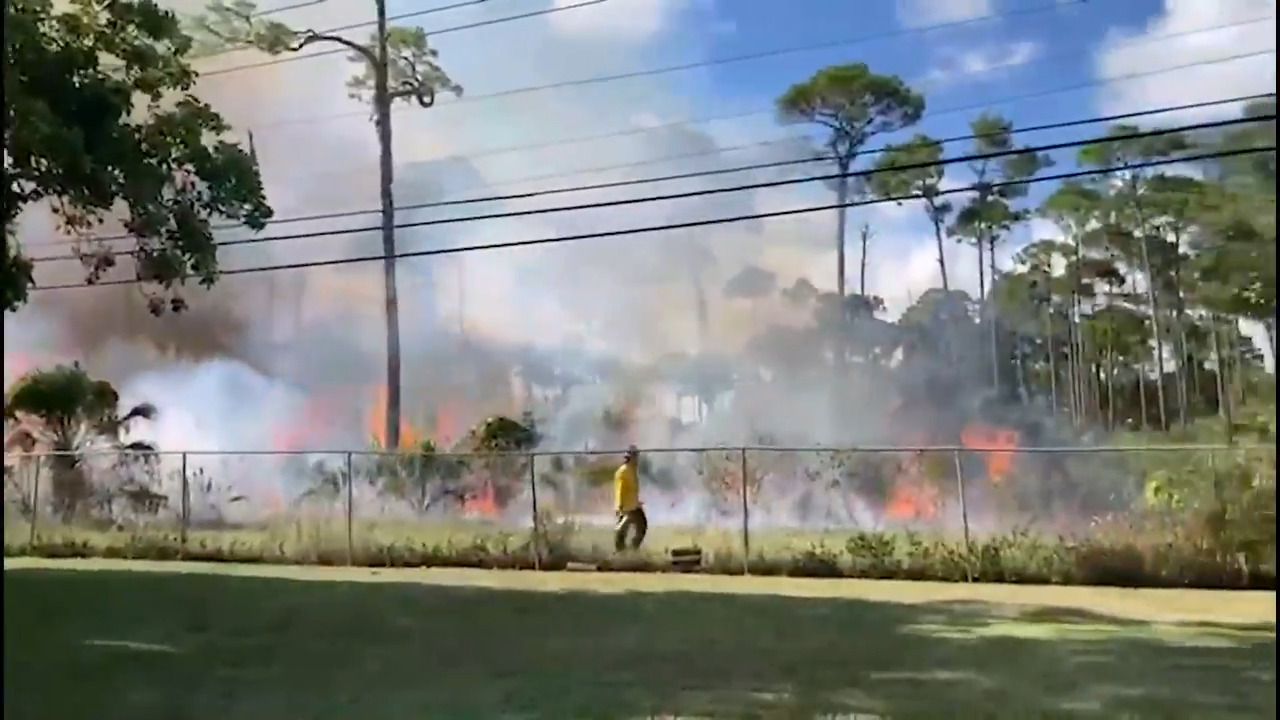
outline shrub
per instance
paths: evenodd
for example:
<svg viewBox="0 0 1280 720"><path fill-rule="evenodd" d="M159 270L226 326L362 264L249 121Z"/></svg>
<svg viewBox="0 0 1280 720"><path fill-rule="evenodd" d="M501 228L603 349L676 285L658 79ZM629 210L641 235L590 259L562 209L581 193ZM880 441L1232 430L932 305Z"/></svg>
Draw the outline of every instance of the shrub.
<svg viewBox="0 0 1280 720"><path fill-rule="evenodd" d="M666 548L694 544L704 549L704 573L823 577L1145 587L1187 587L1275 589L1274 549L1265 563L1239 554L1225 554L1192 536L1154 536L1112 528L1080 542L1023 532L977 537L969 541L909 532L831 532L804 536L759 533L751 539L754 550L745 563L736 534L655 528L646 548L636 553L614 554L608 528L587 527L545 515L536 530L511 531L473 526L429 531L420 524L404 529L359 522L348 544L345 524L302 518L272 527L191 532L185 540L175 529L102 530L83 527L54 527L31 543L21 527L5 534L5 555L56 558L87 557L383 567L453 567L560 570L572 563L595 565L599 570L667 571Z"/></svg>

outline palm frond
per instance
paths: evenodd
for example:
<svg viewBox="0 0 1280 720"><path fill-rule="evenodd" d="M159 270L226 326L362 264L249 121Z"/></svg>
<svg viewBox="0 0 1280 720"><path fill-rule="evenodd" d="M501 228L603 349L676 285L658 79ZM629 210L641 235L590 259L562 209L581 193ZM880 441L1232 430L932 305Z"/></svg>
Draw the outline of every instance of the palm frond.
<svg viewBox="0 0 1280 720"><path fill-rule="evenodd" d="M155 420L158 415L158 408L152 403L145 402L134 406L129 411L119 418L119 424L124 425L135 419L141 419L151 421Z"/></svg>

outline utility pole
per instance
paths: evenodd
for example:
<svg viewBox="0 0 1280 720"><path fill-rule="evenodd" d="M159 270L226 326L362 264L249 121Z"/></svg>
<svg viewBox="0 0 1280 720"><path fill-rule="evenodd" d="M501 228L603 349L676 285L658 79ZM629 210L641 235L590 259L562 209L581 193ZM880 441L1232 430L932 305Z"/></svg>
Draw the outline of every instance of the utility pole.
<svg viewBox="0 0 1280 720"><path fill-rule="evenodd" d="M386 341L386 388L387 394L384 436L387 449L398 449L400 442L400 424L402 396L400 324L396 268L395 211L393 189L394 171L392 141L391 114L392 98L389 85L388 25L386 0L375 0L377 45L376 49L374 101L379 147L381 230L383 250L384 314Z"/></svg>
<svg viewBox="0 0 1280 720"><path fill-rule="evenodd" d="M439 88L457 95L463 91L431 59L434 55L427 46L425 33L412 34L406 47L396 48L396 67L404 72L398 74L395 88L391 86L391 57L386 0L375 0L376 34L373 48L333 32L296 31L278 23L269 25L256 24L255 13L235 4L215 3L217 20L243 24L242 34L232 37L218 23L204 22L204 29L215 37L236 47L257 46L269 53L296 52L317 43L336 44L350 51L370 68L373 79L372 105L379 146L381 232L383 248L384 303L386 337L386 389L385 442L388 449L398 448L400 441L400 418L402 410L401 347L396 269L395 212L393 189L394 172L392 143L391 110L393 103L400 100L412 101L422 108L432 108ZM325 0L303 0L272 12L319 3ZM361 90L365 76L358 76L353 87ZM280 43L279 32L287 35L287 44Z"/></svg>

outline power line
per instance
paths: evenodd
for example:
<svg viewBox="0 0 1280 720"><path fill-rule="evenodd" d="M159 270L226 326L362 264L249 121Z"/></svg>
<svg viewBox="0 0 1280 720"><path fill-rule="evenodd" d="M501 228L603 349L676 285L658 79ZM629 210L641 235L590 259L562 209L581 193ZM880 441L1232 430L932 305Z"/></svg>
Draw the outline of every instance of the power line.
<svg viewBox="0 0 1280 720"><path fill-rule="evenodd" d="M577 192L594 191L786 167L833 161L835 157L828 155L768 162L634 179L479 197L434 201L397 206L396 210L401 211L484 203L531 199L543 196ZM1088 125L1118 122L1156 115L1252 101L1275 97L1275 93L1265 93L1133 112L1015 128L1009 133L1018 134L1050 131ZM379 213L378 208L364 210L331 213L280 219L272 223L285 223L333 219ZM940 146L992 137L992 133L954 136L937 140ZM886 144L878 147L860 150L850 156L854 159L880 154L891 148L893 144ZM1257 118L1248 118L1241 122L1252 122Z"/></svg>
<svg viewBox="0 0 1280 720"><path fill-rule="evenodd" d="M261 10L254 15L261 17L275 15L321 4L329 0L302 0L287 5Z"/></svg>
<svg viewBox="0 0 1280 720"><path fill-rule="evenodd" d="M989 20L989 16L981 19L961 21L840 41L831 41L678 65L522 87L482 94L467 95L440 103L437 108L568 87L582 86L671 73L692 69L842 46L854 45L869 41L937 30ZM1145 45L1203 33L1237 28L1271 20L1272 16L1262 17L1152 36L1130 43L1134 45ZM367 117L367 110L304 117L260 124L254 127L254 131L278 127L304 125L351 117ZM703 119L689 119L638 129L642 132L676 125L695 124L760 115L776 111L772 108L710 117ZM1062 5L1060 3L1019 11L1023 13L1040 12ZM408 112L414 108L398 106L393 112ZM1016 13L1008 13L999 17L1005 17ZM1070 0L1075 3L1087 0Z"/></svg>
<svg viewBox="0 0 1280 720"><path fill-rule="evenodd" d="M1230 62L1277 53L1275 48L1205 61L1201 61L1157 69L1100 78L1085 82L985 101L956 106L923 114L922 121L947 115L1005 105L1093 88L1110 83L1142 79L1193 68ZM432 161L467 160L501 154L533 150L539 150L591 141L642 134L653 131L760 115L770 111L749 112L677 121L597 135L531 145L525 145L431 159ZM535 175L492 184L496 187L647 166L740 150L746 150L802 140L802 136L790 135L776 139L718 148L712 150L666 156L642 161L602 166L569 172Z"/></svg>
<svg viewBox="0 0 1280 720"><path fill-rule="evenodd" d="M590 84L634 77L639 77L749 60L845 46L878 39L884 39L957 27L1019 15L1040 13L1065 6L1083 3L1087 0L1056 0L1038 6L959 21L955 21L917 28L899 30L853 39L825 42L729 57L701 62L601 77L570 81L548 85L515 89L477 96L471 100L517 94L571 85ZM275 64L343 53L346 50L331 50L286 58L281 58L227 68L207 73L201 73L201 78L258 68ZM328 30L329 34L371 25L371 21ZM426 13L420 12L400 15L388 19L394 22ZM592 1L553 10L571 9L597 3L605 0ZM429 31L427 35L436 35L455 30L450 28L439 31ZM477 0L447 7L443 9L474 4ZM545 9L525 16L546 14Z"/></svg>
<svg viewBox="0 0 1280 720"><path fill-rule="evenodd" d="M491 0L466 0L448 5L388 16L388 23L484 4ZM329 0L307 0L255 13L252 17L263 17L322 4ZM202 60L241 51L255 49L252 44L243 44L204 54L192 56L190 60ZM333 34L377 25L376 19L320 30L319 34Z"/></svg>
<svg viewBox="0 0 1280 720"><path fill-rule="evenodd" d="M740 215L736 216L545 238L472 245L399 253L393 258L404 259L440 256L482 251L547 245L658 232L665 232L806 214L831 210L919 200L925 198L921 194L911 193L891 197ZM1045 182L1060 181L1177 164L1276 151L1276 145L1219 151L1104 168L1076 171L1017 181L989 183L984 187L991 189L1012 186L1020 187ZM263 272L272 272L385 261L384 255L278 264L220 271L219 275L238 275ZM33 291L78 289L117 285L131 285L142 284L138 279L105 281L89 284L69 284L33 287ZM963 187L939 190L933 197L972 192L978 189L977 184Z"/></svg>
<svg viewBox="0 0 1280 720"><path fill-rule="evenodd" d="M578 192L595 191L722 175L832 161L832 156L818 156L642 178L490 196L435 201L398 206L396 212L472 204L532 199L545 196ZM1019 134L1065 129L1078 126L1113 123L1145 117L1276 97L1273 92L1117 114L1015 128L1010 133ZM323 213L274 219L269 224L282 224L340 219L379 213L378 208L364 210ZM990 135L967 134L937 140L942 145L981 139ZM35 257L34 262L66 261L80 259L76 254ZM885 152L892 145L884 145L880 147L860 150L852 155L853 159ZM88 242L109 242L133 239L126 234L99 238L84 238ZM220 242L219 246L246 244L255 239ZM241 224L224 224L212 228L216 230L239 228ZM1227 122L1240 124L1258 121L1256 117ZM823 178L806 178L788 182L811 182ZM74 244L78 240L67 238L67 244Z"/></svg>
<svg viewBox="0 0 1280 720"><path fill-rule="evenodd" d="M991 107L1005 105L1098 87L1106 84L1143 79L1194 68L1237 61L1276 53L1276 47L1264 50L1243 53L1210 60L1193 62L1162 68L1099 78L1079 83L986 101L956 106L932 112L926 111L922 120ZM649 166L745 150L760 149L768 146L801 140L802 136L790 135L776 139L715 148L710 150L663 156L640 161L599 166L572 171L527 176L489 184L490 187L503 187ZM546 149L585 142L645 134L653 131L761 115L769 111L753 111L688 119L606 133L535 144L505 147L465 154L433 158L432 162L473 159L501 154ZM1256 97L1269 97L1274 94L1263 94Z"/></svg>
<svg viewBox="0 0 1280 720"><path fill-rule="evenodd" d="M429 32L429 36L435 36L496 25L601 4L609 0L583 0L574 4L549 8L443 28ZM217 76L241 71L266 67L312 59L319 57L346 54L351 51L347 48L332 49L299 55L292 55L211 71L198 73L200 78Z"/></svg>
<svg viewBox="0 0 1280 720"><path fill-rule="evenodd" d="M401 229L528 216L615 207L777 187L848 177L866 177L883 173L892 173L1032 153L1038 153L1083 146L1098 142L1110 142L1155 137L1177 133L1226 127L1275 119L1273 115L1242 118L1118 135L1102 136L1088 139L992 152L971 154L930 163L911 163L884 169L872 169L795 179L780 180L654 196L647 196L548 208L539 208L454 218L436 219L396 224L396 228ZM217 247L222 247L354 234L376 231L378 227L357 228L240 239L217 243ZM35 258L32 262L45 262L62 258ZM1177 162L1191 162L1199 157L1182 157ZM123 251L118 254L131 255L133 251ZM1213 152L1204 157L1214 157ZM1029 180L1018 184L1030 184ZM1251 152L1261 151L1255 148ZM760 217L772 217L767 214Z"/></svg>

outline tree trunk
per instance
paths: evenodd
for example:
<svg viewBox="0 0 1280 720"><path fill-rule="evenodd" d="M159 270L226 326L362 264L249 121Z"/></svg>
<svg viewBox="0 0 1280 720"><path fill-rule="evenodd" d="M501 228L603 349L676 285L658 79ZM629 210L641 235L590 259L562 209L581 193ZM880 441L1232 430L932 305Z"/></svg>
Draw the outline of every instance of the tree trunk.
<svg viewBox="0 0 1280 720"><path fill-rule="evenodd" d="M1070 305L1067 311L1067 321L1069 348L1069 362L1068 377L1072 409L1071 413L1074 424L1081 424L1084 407L1080 381L1082 371L1081 366L1084 361L1084 346L1082 338L1080 318L1081 318L1080 269L1083 251L1079 232L1073 232L1072 237L1072 250L1073 256L1069 280L1071 284L1070 295Z"/></svg>
<svg viewBox="0 0 1280 720"><path fill-rule="evenodd" d="M1108 431L1114 431L1115 427L1115 385L1114 381L1115 371L1115 359L1114 346L1109 343L1106 351L1105 360L1106 368L1105 366L1106 379L1105 383L1107 395L1107 427Z"/></svg>
<svg viewBox="0 0 1280 720"><path fill-rule="evenodd" d="M1054 335L1055 329L1053 321L1054 311L1050 304L1045 321L1045 329L1047 348L1052 413L1056 414L1059 409L1058 386L1058 376L1055 339Z"/></svg>
<svg viewBox="0 0 1280 720"><path fill-rule="evenodd" d="M1105 409L1103 405L1102 394L1105 381L1103 377L1104 369L1104 362L1100 361L1091 363L1090 384L1090 391L1093 411L1099 424L1105 422Z"/></svg>
<svg viewBox="0 0 1280 720"><path fill-rule="evenodd" d="M986 296L986 278L985 247L981 238L976 241L975 246L977 251L978 257L977 263L979 272L978 277L978 300L981 301Z"/></svg>
<svg viewBox="0 0 1280 720"><path fill-rule="evenodd" d="M846 249L845 238L848 208L846 207L849 191L849 182L848 173L852 158L840 157L837 163L840 174L837 183L837 217L836 240L837 268L837 293L842 299L846 294Z"/></svg>
<svg viewBox="0 0 1280 720"><path fill-rule="evenodd" d="M1138 233L1141 270L1145 277L1146 293L1152 325L1152 334L1155 346L1157 406L1160 429L1163 431L1168 429L1167 409L1165 400L1164 385L1165 367L1163 334L1160 318L1160 305L1156 291L1152 265L1150 258L1148 230L1141 200L1141 189L1137 175L1132 171L1128 172L1128 185L1136 216L1136 229Z"/></svg>
<svg viewBox="0 0 1280 720"><path fill-rule="evenodd" d="M1177 316L1174 321L1178 324L1177 333L1177 342L1180 349L1180 355L1178 363L1175 367L1175 372L1177 376L1179 407L1179 422L1182 427L1186 427L1189 422L1189 405L1191 396L1190 383L1188 371L1194 372L1194 368L1191 364L1188 354L1188 342L1184 322Z"/></svg>
<svg viewBox="0 0 1280 720"><path fill-rule="evenodd" d="M999 394L1001 382L999 341L996 309L993 302L984 302L982 306L984 308L989 328L989 336L991 356L992 388ZM991 285L994 290L997 269L995 256L996 246L996 235L992 232L988 238L988 254L987 259L990 276Z"/></svg>
<svg viewBox="0 0 1280 720"><path fill-rule="evenodd" d="M1144 228L1140 228L1140 244L1141 260L1146 278L1146 292L1152 325L1152 334L1155 346L1157 410L1161 431L1169 429L1164 389L1165 367L1163 333L1159 313L1160 308L1152 273L1152 267L1149 255L1149 243Z"/></svg>
<svg viewBox="0 0 1280 720"><path fill-rule="evenodd" d="M1075 326L1077 330L1076 339L1077 348L1076 353L1076 373L1073 379L1077 385L1078 411L1080 425L1085 424L1089 418L1089 376L1092 365L1088 341L1084 333L1080 318L1084 316L1082 308L1078 314Z"/></svg>
<svg viewBox="0 0 1280 720"><path fill-rule="evenodd" d="M938 262L940 273L940 283L948 304L950 303L949 288L950 290L945 253L945 237L941 217L931 195L926 194L925 197L930 218L934 231ZM950 362L954 360L953 353L954 347L952 334L953 330L952 324L948 322L942 330L940 341L943 355Z"/></svg>
<svg viewBox="0 0 1280 720"><path fill-rule="evenodd" d="M1175 326L1173 335L1176 341L1178 356L1174 369L1178 395L1179 409L1179 425L1185 428L1188 423L1188 400L1189 396L1187 371L1189 354L1186 330L1186 303L1182 287L1182 265L1181 258L1182 242L1181 233L1174 231L1173 283L1174 320Z"/></svg>
<svg viewBox="0 0 1280 720"><path fill-rule="evenodd" d="M377 31L377 63L375 69L375 110L379 147L381 231L383 250L384 310L386 341L386 400L384 433L386 449L398 449L400 442L400 427L402 392L401 379L401 347L396 266L395 211L393 189L394 176L390 96L388 75L387 0L375 0Z"/></svg>
<svg viewBox="0 0 1280 720"><path fill-rule="evenodd" d="M869 254L869 242L871 238L871 228L869 224L864 224L861 230L860 237L860 256L859 279L859 294L865 298L867 295L867 277Z"/></svg>
<svg viewBox="0 0 1280 720"><path fill-rule="evenodd" d="M951 283L947 278L947 242L942 233L942 224L941 220L936 219L936 215L931 214L931 221L933 224L933 242L936 243L938 251L938 273L942 282L942 292L951 292Z"/></svg>
<svg viewBox="0 0 1280 720"><path fill-rule="evenodd" d="M1212 335L1219 403L1219 409L1224 425L1225 442L1229 445L1233 443L1234 435L1234 425L1231 399L1224 368L1225 364L1218 319L1215 315L1213 322L1213 331Z"/></svg>
<svg viewBox="0 0 1280 720"><path fill-rule="evenodd" d="M1139 429L1146 429L1148 425L1148 421L1149 413L1147 401L1147 394L1145 390L1145 364L1139 361L1135 366L1136 379L1138 395L1140 416L1141 417Z"/></svg>
<svg viewBox="0 0 1280 720"><path fill-rule="evenodd" d="M1226 352L1228 398L1234 403L1232 407L1243 407L1247 400L1247 377L1243 338L1240 328L1240 322L1238 318L1230 318L1227 324L1226 334L1228 341Z"/></svg>
<svg viewBox="0 0 1280 720"><path fill-rule="evenodd" d="M1067 309L1065 326L1067 346L1066 360L1067 364L1065 378L1067 382L1068 402L1069 415L1073 424L1079 420L1079 410L1076 379L1078 359L1077 348L1077 340L1078 328L1075 322L1075 316L1074 307L1077 302L1073 291L1071 302L1072 307Z"/></svg>
<svg viewBox="0 0 1280 720"><path fill-rule="evenodd" d="M1194 356L1194 363L1190 377L1191 391L1194 401L1198 408L1202 402L1203 396L1202 377L1205 364L1205 360L1203 352L1204 348L1198 345L1190 351ZM1195 327L1200 326L1197 320Z"/></svg>
<svg viewBox="0 0 1280 720"><path fill-rule="evenodd" d="M1277 361L1277 339L1276 322L1275 318L1269 318L1261 322L1267 337L1267 342L1272 362L1273 372L1280 367L1280 362Z"/></svg>

